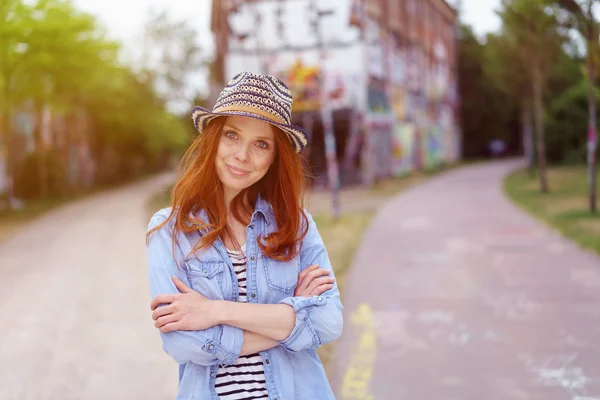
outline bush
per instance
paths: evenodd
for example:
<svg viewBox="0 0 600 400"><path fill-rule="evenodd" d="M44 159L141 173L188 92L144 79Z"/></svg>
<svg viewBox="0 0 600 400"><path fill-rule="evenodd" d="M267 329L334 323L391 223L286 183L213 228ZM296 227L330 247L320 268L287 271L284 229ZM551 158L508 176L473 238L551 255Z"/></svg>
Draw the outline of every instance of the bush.
<svg viewBox="0 0 600 400"><path fill-rule="evenodd" d="M586 162L587 152L588 110L588 92L587 83L584 81L569 89L551 101L547 110L546 127L546 141L548 162L555 164L580 164ZM600 116L600 91L596 89L597 120Z"/></svg>

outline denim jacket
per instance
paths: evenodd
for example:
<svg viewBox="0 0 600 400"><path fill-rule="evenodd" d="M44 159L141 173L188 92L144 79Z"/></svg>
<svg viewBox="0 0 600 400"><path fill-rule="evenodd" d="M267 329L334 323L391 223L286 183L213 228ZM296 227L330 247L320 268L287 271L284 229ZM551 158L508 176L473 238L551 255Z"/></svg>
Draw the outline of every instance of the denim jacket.
<svg viewBox="0 0 600 400"><path fill-rule="evenodd" d="M292 332L274 348L261 352L270 400L335 399L316 350L320 345L336 340L341 334L343 325L342 308L337 283L331 289L319 296L308 297L293 297L300 271L314 264L327 269L334 275L328 255L315 223L309 213L305 211L309 222L308 232L303 240L299 256L288 262L277 261L264 256L256 242L257 235L265 236L277 230L272 206L259 197L246 234L247 280L247 302L266 304L287 304L296 311L296 321ZM150 237L147 250L149 271L149 281L152 299L160 294L179 293L171 279L174 274L190 287L210 299L238 301L238 285L235 273L222 241L218 240L208 249L188 255L201 235L199 231L178 236L174 255L170 232L173 227L173 218ZM243 330L227 325L218 325L202 331L177 331L161 334L164 349L179 365L179 391L176 399L216 400L215 380L220 365L230 365L240 356L243 340ZM171 209L161 209L150 219L149 230L167 219ZM199 214L205 221L205 213Z"/></svg>

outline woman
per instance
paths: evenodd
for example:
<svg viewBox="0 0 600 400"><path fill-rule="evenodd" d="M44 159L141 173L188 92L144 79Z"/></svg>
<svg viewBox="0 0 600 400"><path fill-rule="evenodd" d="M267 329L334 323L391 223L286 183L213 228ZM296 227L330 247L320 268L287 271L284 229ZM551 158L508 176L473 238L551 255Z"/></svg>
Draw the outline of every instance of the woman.
<svg viewBox="0 0 600 400"><path fill-rule="evenodd" d="M179 363L179 391L177 399L334 399L333 394L316 351L318 347L339 337L343 327L342 307L333 271L325 248L312 217L302 207L305 174L299 153L306 144L306 136L301 128L291 125L292 96L284 83L272 76L244 72L233 78L223 90L212 112L200 107L194 107L192 118L199 135L182 159L182 173L172 192L172 207L158 211L151 219L147 238L152 317L161 333L164 350Z"/></svg>

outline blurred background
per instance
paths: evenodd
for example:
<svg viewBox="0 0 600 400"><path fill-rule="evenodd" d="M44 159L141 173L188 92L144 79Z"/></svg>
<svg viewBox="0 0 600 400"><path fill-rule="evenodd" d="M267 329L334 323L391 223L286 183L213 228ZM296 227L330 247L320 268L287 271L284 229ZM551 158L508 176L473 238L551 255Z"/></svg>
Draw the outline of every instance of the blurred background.
<svg viewBox="0 0 600 400"><path fill-rule="evenodd" d="M600 1L594 0L74 0L0 0L0 299L2 316L12 327L0 331L0 399L173 399L176 388L176 366L163 354L149 317L144 254L144 227L153 212L167 206L176 163L196 135L189 113L194 104L211 109L225 83L241 70L273 74L287 83L294 95L293 122L308 131L308 145L301 154L313 174L307 206L316 219L336 271L348 315L346 331L340 342L318 349L339 399L600 399L600 353L590 345L600 333L600 228L596 204L597 107L600 54ZM504 315L478 334L500 353L454 353L435 347L440 328L415 341L415 333L399 320L437 321L453 345L478 336L464 327L490 313L492 309ZM547 333L548 350L531 354L510 344L523 342L501 330L516 312L538 310L564 300L575 319L568 323L557 317L550 329L543 314L529 315L532 325L514 327L514 332ZM423 310L410 299L434 298L422 284L444 278L439 289L456 286L463 267L473 285L461 292L468 307L484 307L480 313L459 308ZM514 356L495 382L483 378L482 365L501 363L499 354ZM443 378L440 371L456 357L477 360L455 376ZM391 277L398 282L415 280L410 296L400 284L389 287L382 304L371 299ZM547 286L533 284L541 276L556 276ZM496 292L486 282L512 281ZM460 275L440 275L439 264ZM422 265L418 278L406 266ZM390 366L411 364L410 373ZM395 258L398 252L413 257L403 261ZM374 270L364 269L370 263L385 265ZM433 359L422 360L424 348ZM400 356L389 349L404 348ZM510 264L515 270L496 270ZM366 290L357 282L371 282Z"/></svg>

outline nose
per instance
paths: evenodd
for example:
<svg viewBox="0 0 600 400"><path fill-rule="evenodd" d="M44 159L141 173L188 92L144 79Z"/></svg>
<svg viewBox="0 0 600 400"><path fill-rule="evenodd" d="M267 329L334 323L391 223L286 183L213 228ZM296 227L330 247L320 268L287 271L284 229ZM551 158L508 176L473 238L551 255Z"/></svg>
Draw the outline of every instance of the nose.
<svg viewBox="0 0 600 400"><path fill-rule="evenodd" d="M248 157L248 147L246 144L242 144L238 147L237 151L234 154L234 156L238 161L243 162L247 161Z"/></svg>

